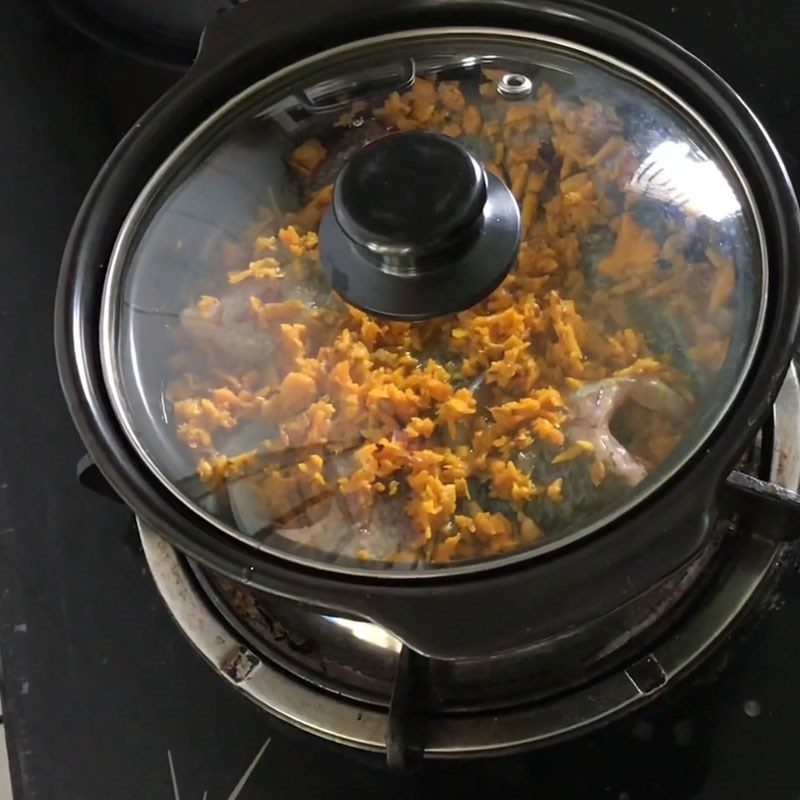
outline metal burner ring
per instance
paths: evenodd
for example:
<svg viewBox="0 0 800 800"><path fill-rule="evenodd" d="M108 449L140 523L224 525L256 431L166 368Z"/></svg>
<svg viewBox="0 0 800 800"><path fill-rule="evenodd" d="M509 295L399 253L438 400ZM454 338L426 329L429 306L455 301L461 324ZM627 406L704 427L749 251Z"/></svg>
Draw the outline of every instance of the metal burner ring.
<svg viewBox="0 0 800 800"><path fill-rule="evenodd" d="M679 636L671 637L632 665L560 700L512 709L479 718L471 715L433 716L428 720L426 755L438 757L479 756L547 743L597 725L641 705L660 694L702 661L761 593L781 563L787 547L758 536L750 536L719 590L710 595L698 610L682 622ZM346 745L383 753L388 731L388 712L372 706L345 701L292 677L257 657L224 626L209 601L199 593L182 557L150 528L138 521L144 553L158 589L182 631L222 677L271 714L306 731ZM770 480L793 490L800 486L800 385L796 368L792 365L773 408L774 438Z"/></svg>

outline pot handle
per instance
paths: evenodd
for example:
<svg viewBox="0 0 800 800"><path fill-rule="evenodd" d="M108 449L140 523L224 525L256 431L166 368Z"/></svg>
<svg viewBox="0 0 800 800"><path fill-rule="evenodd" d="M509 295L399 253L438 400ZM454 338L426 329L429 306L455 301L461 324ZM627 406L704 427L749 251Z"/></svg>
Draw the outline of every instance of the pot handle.
<svg viewBox="0 0 800 800"><path fill-rule="evenodd" d="M228 48L235 46L237 42L246 31L238 22L240 15L243 10L238 7L244 4L236 0L232 0L230 8L218 8L216 14L204 27L199 40L193 70L203 66L206 61L222 57ZM251 5L259 5L255 2Z"/></svg>
<svg viewBox="0 0 800 800"><path fill-rule="evenodd" d="M308 31L322 32L328 39L322 39L315 33L311 40L317 42L317 49L325 49L338 37L349 37L352 32L358 31L359 20L369 20L374 16L375 0L348 0L345 12L337 14L335 5L324 0L307 0L300 6L293 6L271 0L225 0L225 4L207 24L201 36L194 65L187 74L192 77L205 71L206 66L216 66L230 58L237 58L246 50L252 51L255 58L267 65L273 54L264 40L282 43L280 49L283 53L290 52L293 44L307 42ZM396 17L408 19L408 25L418 19L421 3L415 2L403 7ZM301 24L298 24L298 15L302 15ZM355 38L361 38L362 33L358 32Z"/></svg>
<svg viewBox="0 0 800 800"><path fill-rule="evenodd" d="M200 38L194 64L190 71L192 76L204 70L206 65L215 65L241 50L243 43L253 39L263 39L264 30L273 28L283 18L287 16L286 6L263 0L227 0L227 7L218 8L215 15L206 25Z"/></svg>
<svg viewBox="0 0 800 800"><path fill-rule="evenodd" d="M85 488L97 494L120 504L124 503L112 487L90 456L86 453L78 462L76 466L76 470L79 483Z"/></svg>
<svg viewBox="0 0 800 800"><path fill-rule="evenodd" d="M795 541L800 538L800 494L777 484L735 470L728 475L724 485L724 493L735 509L744 515L758 518L758 534L775 541L786 542Z"/></svg>

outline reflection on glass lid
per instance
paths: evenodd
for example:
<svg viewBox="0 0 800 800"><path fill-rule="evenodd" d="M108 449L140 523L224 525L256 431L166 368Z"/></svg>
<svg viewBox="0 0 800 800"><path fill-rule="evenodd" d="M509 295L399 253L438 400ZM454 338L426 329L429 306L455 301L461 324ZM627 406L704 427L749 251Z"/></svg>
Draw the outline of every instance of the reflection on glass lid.
<svg viewBox="0 0 800 800"><path fill-rule="evenodd" d="M387 49L374 44L316 61L256 88L197 133L144 193L120 241L103 302L112 337L106 353L106 374L123 423L150 466L180 495L233 534L265 549L344 568L457 566L543 547L607 522L643 497L683 463L721 416L745 373L765 298L757 225L742 182L710 133L672 98L617 66L572 53L567 46L505 35L411 36ZM402 176L415 168L413 145L422 131L448 137L463 149L470 182L468 205L447 191L467 179L440 170L432 180L409 179L409 185L433 187L476 220L493 190L512 198L507 239L487 251L470 250L491 235L494 212L460 238L409 261L407 245L393 251L382 209L397 213ZM457 311L411 323L383 318L344 302L375 268L388 291L427 302L438 281L495 270L478 302L467 308L450 295ZM344 165L366 150L402 153L410 166L365 178L391 196L358 203L356 180L337 195L333 187ZM349 194L353 207L374 209L382 246L357 241L348 208L330 209L332 198ZM337 264L326 263L326 226L345 221ZM409 192L408 203L435 210L435 201ZM383 136L416 135L383 148ZM347 266L361 259L357 284ZM417 239L421 213L410 208Z"/></svg>

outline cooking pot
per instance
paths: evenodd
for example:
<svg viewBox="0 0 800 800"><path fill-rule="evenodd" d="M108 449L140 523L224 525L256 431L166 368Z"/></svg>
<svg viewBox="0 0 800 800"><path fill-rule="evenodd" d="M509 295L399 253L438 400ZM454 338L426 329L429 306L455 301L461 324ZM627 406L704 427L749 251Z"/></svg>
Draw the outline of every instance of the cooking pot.
<svg viewBox="0 0 800 800"><path fill-rule="evenodd" d="M426 1L376 8L355 0L334 17L313 0L304 7L302 27L255 0L217 18L204 35L195 65L120 142L85 199L66 249L56 303L56 345L63 390L96 472L145 525L215 572L310 606L376 622L417 652L445 660L504 653L579 631L670 581L707 550L719 520L756 507L775 537L791 537L786 511L797 507L795 494L731 471L758 432L786 373L798 332L798 207L785 171L765 131L735 93L703 64L655 32L609 11L573 3ZM556 237L555 269L574 264L564 283L612 310L618 297L647 296L642 325L651 324L673 290L657 276L697 275L682 296L704 315L692 328L710 340L678 346L671 359L650 358L655 345L632 332L598 349L621 348L628 362L601 375L573 342L575 306L551 293L539 249L544 236ZM674 446L648 473L592 415L632 394L641 412L669 406ZM527 297L523 337L552 337L527 387L484 344L508 341L512 333L481 333L480 324L500 308L519 313ZM351 396L379 398L370 416L336 438L344 412L331 387L336 352L352 366L362 356ZM221 374L232 347L219 341L220 324L238 314L252 315L235 331L238 371L213 398L196 369ZM587 476L617 490L589 510L562 464L582 462ZM676 375L679 354L702 354L712 366L694 382ZM597 214L608 220L595 276L585 272ZM425 352L420 330L473 349ZM321 541L286 521L285 507L312 527L332 518ZM672 263L653 226L672 232L683 249ZM399 411L397 381L425 413ZM411 441L436 424L440 445L428 448ZM242 355L258 320L256 352ZM296 401L304 429L286 421ZM387 537L400 515L406 538ZM251 261L240 252L244 240L260 251ZM314 415L326 433L310 439ZM581 135L596 149L581 156ZM490 390L485 409L475 397Z"/></svg>

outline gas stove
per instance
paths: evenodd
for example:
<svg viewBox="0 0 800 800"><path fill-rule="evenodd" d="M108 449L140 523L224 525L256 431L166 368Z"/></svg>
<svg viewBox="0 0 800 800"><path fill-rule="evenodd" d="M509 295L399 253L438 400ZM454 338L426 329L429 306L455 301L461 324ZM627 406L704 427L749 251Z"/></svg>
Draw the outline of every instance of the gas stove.
<svg viewBox="0 0 800 800"><path fill-rule="evenodd" d="M373 623L323 614L293 601L272 596L214 574L183 557L144 523L139 524L144 555L159 591L180 628L221 677L266 711L314 735L364 750L385 753L390 766L404 766L416 755L463 758L511 752L581 734L655 699L699 667L763 605L782 570L794 560L791 547L762 536L748 536L728 520L716 540L642 609L631 609L616 622L620 641L605 645L606 652L580 652L580 669L570 672L561 646L552 665L539 649L462 662L431 661L403 647L401 642ZM800 486L800 382L793 366L775 403L772 420L748 459L751 471L766 459L770 481L790 489ZM655 625L656 632L643 642L638 633ZM617 649L615 660L602 658Z"/></svg>
<svg viewBox="0 0 800 800"><path fill-rule="evenodd" d="M103 50L56 23L42 4L13 2L3 7L4 50L18 67L2 79L17 122L3 165L8 202L20 224L2 230L11 256L2 313L10 331L26 330L25 337L4 336L3 357L19 389L7 394L2 449L2 503L0 645L5 720L16 796L44 798L221 798L395 797L487 792L521 796L556 791L569 798L793 798L800 792L794 761L800 652L791 645L800 631L800 595L794 549L763 536L731 537L720 569L685 595L688 607L673 610L643 648L625 648L565 685L510 680L525 662L475 663L459 674L418 660L377 627L273 600L202 570L144 527L135 529L125 508L79 490L73 473L82 451L61 401L51 354L51 309L60 252L83 193L120 134L178 75ZM799 153L793 110L800 94L788 70L800 21L778 4L762 3L757 9L676 3L655 10L615 3L693 49L738 87L770 127L792 168ZM748 469L791 489L800 483L800 390L792 370ZM772 36L779 15L783 36Z"/></svg>

